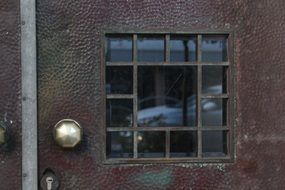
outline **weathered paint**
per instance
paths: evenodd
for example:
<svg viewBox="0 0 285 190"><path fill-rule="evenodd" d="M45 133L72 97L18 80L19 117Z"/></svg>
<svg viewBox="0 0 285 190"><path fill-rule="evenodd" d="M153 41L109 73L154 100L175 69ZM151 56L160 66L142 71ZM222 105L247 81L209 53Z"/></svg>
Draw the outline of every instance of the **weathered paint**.
<svg viewBox="0 0 285 190"><path fill-rule="evenodd" d="M171 171L166 169L162 169L161 171L151 171L143 172L136 175L138 176L132 176L135 178L130 180L133 180L138 181L138 185L141 186L143 186L151 188L166 188L171 182L173 178L172 177Z"/></svg>

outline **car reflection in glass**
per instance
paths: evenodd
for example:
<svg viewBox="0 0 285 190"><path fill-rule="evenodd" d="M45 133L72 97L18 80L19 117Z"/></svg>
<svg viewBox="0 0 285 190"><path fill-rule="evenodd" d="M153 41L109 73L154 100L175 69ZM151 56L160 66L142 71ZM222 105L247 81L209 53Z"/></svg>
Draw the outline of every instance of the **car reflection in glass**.
<svg viewBox="0 0 285 190"><path fill-rule="evenodd" d="M149 97L139 101L139 104L148 101L153 101L159 98L164 98L169 103L153 107L149 107L138 111L138 125L141 127L160 127L167 126L171 127L176 126L185 126L183 122L186 119L183 119L183 106L181 100L170 97ZM225 124L223 115L223 108L224 104L222 99L201 99L202 113L202 125L209 126L221 126ZM187 126L196 126L196 96L194 95L187 98ZM211 86L208 90L208 92L212 92L214 95L214 92L221 91L222 85L217 85L215 86Z"/></svg>

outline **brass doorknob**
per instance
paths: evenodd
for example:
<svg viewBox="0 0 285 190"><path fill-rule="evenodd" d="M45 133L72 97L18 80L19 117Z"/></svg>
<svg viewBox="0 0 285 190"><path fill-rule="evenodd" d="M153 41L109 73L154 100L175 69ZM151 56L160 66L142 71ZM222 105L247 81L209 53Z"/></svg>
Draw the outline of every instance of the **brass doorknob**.
<svg viewBox="0 0 285 190"><path fill-rule="evenodd" d="M69 119L64 119L60 121L54 126L53 136L57 144L64 148L72 148L79 144L82 139L82 137L83 131L81 126L75 120Z"/></svg>
<svg viewBox="0 0 285 190"><path fill-rule="evenodd" d="M3 127L1 122L0 124L0 145L4 144L5 142L5 138L6 128L5 130L4 125Z"/></svg>

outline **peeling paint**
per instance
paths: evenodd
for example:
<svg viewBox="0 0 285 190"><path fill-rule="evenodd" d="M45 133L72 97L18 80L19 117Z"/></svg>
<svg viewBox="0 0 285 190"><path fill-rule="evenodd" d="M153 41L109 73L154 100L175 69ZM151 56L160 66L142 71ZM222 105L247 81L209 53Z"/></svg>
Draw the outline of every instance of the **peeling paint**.
<svg viewBox="0 0 285 190"><path fill-rule="evenodd" d="M180 164L174 164L177 166L185 168L189 168L193 169L198 168L206 168L217 169L217 170L225 172L225 166L226 168L225 164L221 163L217 164L209 163L194 163L188 164L182 163Z"/></svg>
<svg viewBox="0 0 285 190"><path fill-rule="evenodd" d="M137 179L142 185L150 187L164 187L170 184L172 180L172 172L169 170L165 169L161 171L153 171L147 172L140 174L136 177L136 181Z"/></svg>

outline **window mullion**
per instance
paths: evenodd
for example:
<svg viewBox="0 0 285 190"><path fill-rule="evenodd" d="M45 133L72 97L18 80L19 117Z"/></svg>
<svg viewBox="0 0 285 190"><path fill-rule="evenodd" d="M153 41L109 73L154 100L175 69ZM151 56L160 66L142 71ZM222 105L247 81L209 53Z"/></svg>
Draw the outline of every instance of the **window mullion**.
<svg viewBox="0 0 285 190"><path fill-rule="evenodd" d="M198 65L197 72L197 114L198 132L198 158L201 158L202 156L202 130L201 132L202 124L201 108L201 104L202 86L202 65L200 64L202 60L202 35L198 35L197 50Z"/></svg>
<svg viewBox="0 0 285 190"><path fill-rule="evenodd" d="M138 86L137 75L138 70L137 61L137 34L134 34L133 37L133 127L136 128L138 127L137 117L138 111L138 93L137 84ZM138 156L138 146L137 135L137 131L134 131L133 138L133 148L134 158L137 158Z"/></svg>

